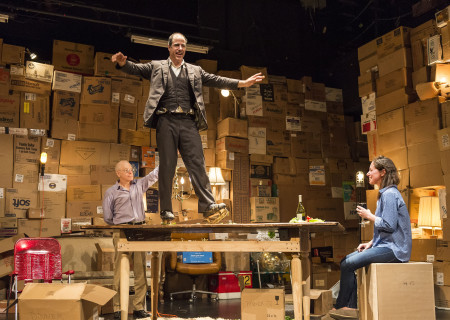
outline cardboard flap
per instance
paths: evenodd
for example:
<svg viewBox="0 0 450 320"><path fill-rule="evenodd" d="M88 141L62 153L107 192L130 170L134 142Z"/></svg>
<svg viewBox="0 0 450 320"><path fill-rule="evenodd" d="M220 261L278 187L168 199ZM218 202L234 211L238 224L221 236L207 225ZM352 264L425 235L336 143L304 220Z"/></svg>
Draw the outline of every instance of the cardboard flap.
<svg viewBox="0 0 450 320"><path fill-rule="evenodd" d="M82 283L71 284L63 283L30 283L25 285L25 287L22 293L19 298L19 300L80 300L84 291L86 284Z"/></svg>
<svg viewBox="0 0 450 320"><path fill-rule="evenodd" d="M103 306L104 305L116 294L116 291L99 286L98 285L86 284L85 289L83 293L81 299L86 300Z"/></svg>

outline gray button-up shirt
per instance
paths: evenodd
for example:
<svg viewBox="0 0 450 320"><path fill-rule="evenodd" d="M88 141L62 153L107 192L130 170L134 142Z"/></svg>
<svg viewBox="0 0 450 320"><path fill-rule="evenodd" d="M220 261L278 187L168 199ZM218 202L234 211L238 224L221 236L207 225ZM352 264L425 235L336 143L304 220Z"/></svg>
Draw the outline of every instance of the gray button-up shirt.
<svg viewBox="0 0 450 320"><path fill-rule="evenodd" d="M143 199L143 195L147 190L151 186L158 180L159 167L158 167L143 178L131 181L130 189L127 190L120 186L119 181L105 192L103 203L103 211L104 221L110 225L114 225L131 222L139 222L145 220L145 216Z"/></svg>

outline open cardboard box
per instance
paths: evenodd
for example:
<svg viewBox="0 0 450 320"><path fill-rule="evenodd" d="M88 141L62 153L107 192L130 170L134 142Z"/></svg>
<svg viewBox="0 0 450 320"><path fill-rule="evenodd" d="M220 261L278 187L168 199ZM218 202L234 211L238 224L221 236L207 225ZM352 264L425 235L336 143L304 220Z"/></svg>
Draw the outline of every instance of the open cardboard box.
<svg viewBox="0 0 450 320"><path fill-rule="evenodd" d="M104 306L116 293L116 291L95 285L83 283L31 283L26 285L22 293L19 298L19 312L21 320L44 319L88 320L93 320L98 319L98 305Z"/></svg>

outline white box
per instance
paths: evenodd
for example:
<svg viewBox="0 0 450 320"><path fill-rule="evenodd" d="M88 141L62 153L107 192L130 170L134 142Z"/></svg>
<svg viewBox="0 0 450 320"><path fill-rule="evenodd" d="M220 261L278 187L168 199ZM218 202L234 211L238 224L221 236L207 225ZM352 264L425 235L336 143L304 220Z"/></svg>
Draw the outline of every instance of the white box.
<svg viewBox="0 0 450 320"><path fill-rule="evenodd" d="M372 111L376 111L376 106L375 102L376 98L376 93L373 92L366 96L362 97L361 96L362 110L363 114L366 114Z"/></svg>
<svg viewBox="0 0 450 320"><path fill-rule="evenodd" d="M82 76L78 74L69 73L60 71L54 71L52 90L58 90L74 92L81 93L81 90Z"/></svg>
<svg viewBox="0 0 450 320"><path fill-rule="evenodd" d="M54 66L52 65L39 63L32 61L27 61L26 66L26 70L25 77L31 79L51 83L53 78L53 72Z"/></svg>
<svg viewBox="0 0 450 320"><path fill-rule="evenodd" d="M286 130L291 131L302 131L301 128L301 117L287 116L286 117Z"/></svg>
<svg viewBox="0 0 450 320"><path fill-rule="evenodd" d="M51 191L49 192L66 191L67 189L67 175L53 174L44 174L43 180L44 180L42 184L42 177L40 177L38 186L38 190L41 191Z"/></svg>

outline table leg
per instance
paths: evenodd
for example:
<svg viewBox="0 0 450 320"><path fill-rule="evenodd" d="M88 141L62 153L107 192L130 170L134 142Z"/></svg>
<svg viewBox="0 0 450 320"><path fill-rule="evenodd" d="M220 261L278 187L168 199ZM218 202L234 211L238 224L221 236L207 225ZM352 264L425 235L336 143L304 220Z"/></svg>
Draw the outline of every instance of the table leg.
<svg viewBox="0 0 450 320"><path fill-rule="evenodd" d="M302 319L302 303L303 299L302 286L302 268L300 260L298 254L293 254L291 263L292 285L292 289L294 309L294 319Z"/></svg>
<svg viewBox="0 0 450 320"><path fill-rule="evenodd" d="M302 274L302 279L303 287L302 285L303 293L303 319L306 320L310 320L310 287L311 289L310 264L309 253L307 252L302 252L301 256Z"/></svg>
<svg viewBox="0 0 450 320"><path fill-rule="evenodd" d="M151 263L151 277L152 281L151 286L151 318L152 320L156 320L157 318L158 297L159 285L159 252L152 252Z"/></svg>
<svg viewBox="0 0 450 320"><path fill-rule="evenodd" d="M121 270L120 275L120 299L121 315L121 319L124 320L128 319L129 289L130 276L130 272L129 255L126 253L121 253L121 259L120 266Z"/></svg>

